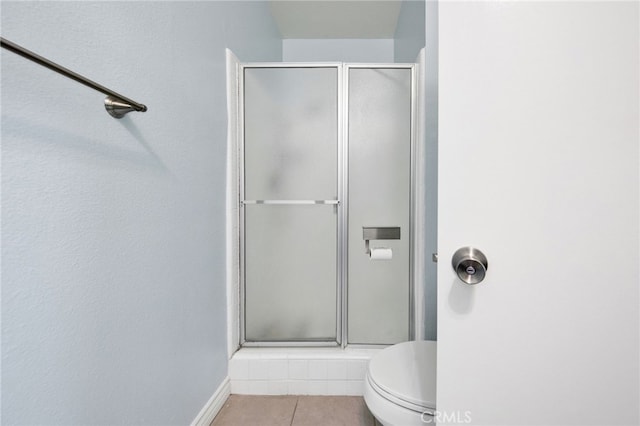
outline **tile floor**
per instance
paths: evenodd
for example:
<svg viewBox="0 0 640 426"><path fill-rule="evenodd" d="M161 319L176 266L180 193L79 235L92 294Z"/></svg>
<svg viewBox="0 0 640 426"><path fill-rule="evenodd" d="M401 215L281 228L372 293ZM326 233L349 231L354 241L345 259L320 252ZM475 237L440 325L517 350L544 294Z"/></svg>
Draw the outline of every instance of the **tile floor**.
<svg viewBox="0 0 640 426"><path fill-rule="evenodd" d="M375 420L367 408L362 397L356 396L297 396L291 395L275 396L231 395L210 426L372 426L376 425Z"/></svg>

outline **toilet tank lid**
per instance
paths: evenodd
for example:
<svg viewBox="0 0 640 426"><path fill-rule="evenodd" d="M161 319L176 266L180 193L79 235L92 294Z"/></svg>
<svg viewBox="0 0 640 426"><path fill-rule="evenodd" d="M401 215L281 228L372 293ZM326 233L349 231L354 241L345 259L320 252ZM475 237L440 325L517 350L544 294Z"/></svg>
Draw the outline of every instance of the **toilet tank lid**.
<svg viewBox="0 0 640 426"><path fill-rule="evenodd" d="M436 341L414 341L397 344L384 349L370 360L368 371L368 376L380 388L391 395L402 400L424 407L436 408Z"/></svg>

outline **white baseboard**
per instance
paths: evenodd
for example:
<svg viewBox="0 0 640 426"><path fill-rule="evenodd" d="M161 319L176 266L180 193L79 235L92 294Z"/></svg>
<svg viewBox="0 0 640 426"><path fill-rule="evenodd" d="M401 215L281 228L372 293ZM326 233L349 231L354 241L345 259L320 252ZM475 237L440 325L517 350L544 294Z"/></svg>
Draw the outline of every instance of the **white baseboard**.
<svg viewBox="0 0 640 426"><path fill-rule="evenodd" d="M215 417L216 416L231 393L230 378L227 376L195 418L191 424L191 426L206 426L210 425Z"/></svg>

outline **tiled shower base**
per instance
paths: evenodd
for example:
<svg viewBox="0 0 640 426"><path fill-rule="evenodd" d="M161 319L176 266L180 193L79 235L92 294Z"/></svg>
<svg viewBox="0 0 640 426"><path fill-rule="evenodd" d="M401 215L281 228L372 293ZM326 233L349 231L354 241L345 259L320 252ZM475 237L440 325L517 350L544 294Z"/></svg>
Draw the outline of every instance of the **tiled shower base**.
<svg viewBox="0 0 640 426"><path fill-rule="evenodd" d="M259 395L334 395L361 396L368 362L381 349L301 348L242 348L233 355L229 365L229 372L232 394Z"/></svg>

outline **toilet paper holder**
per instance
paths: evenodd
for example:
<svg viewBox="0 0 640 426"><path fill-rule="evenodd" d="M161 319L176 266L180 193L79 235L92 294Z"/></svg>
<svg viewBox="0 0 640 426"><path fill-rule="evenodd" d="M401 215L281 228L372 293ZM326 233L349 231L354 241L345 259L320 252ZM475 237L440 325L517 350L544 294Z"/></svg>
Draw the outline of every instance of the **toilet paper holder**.
<svg viewBox="0 0 640 426"><path fill-rule="evenodd" d="M401 239L401 231L400 227L363 227L363 238L365 241L365 253L369 255L371 253L370 246L370 240L397 240Z"/></svg>

